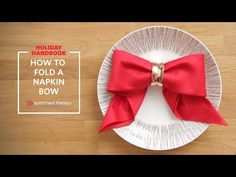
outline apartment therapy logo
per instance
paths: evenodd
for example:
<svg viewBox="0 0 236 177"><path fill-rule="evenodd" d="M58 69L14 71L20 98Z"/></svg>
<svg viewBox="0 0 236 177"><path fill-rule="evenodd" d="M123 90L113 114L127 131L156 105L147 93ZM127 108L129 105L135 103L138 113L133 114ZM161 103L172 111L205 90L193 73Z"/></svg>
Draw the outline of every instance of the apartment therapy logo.
<svg viewBox="0 0 236 177"><path fill-rule="evenodd" d="M78 51L70 51L64 49L63 45L35 45L31 51L17 51L18 69L18 114L25 113L30 114L36 111L32 111L34 107L42 108L43 111L37 113L55 113L50 111L44 111L44 108L52 106L52 108L59 107L63 108L64 107L73 106L73 104L77 103L78 107L77 111L69 112L62 111L61 113L76 114L80 113L80 52ZM68 100L68 94L65 90L65 84L73 86L71 88L77 88L77 90L70 89L71 94L77 95L79 98L75 99ZM23 86L30 91L26 99L25 94L21 97L20 86ZM71 68L72 73L65 72L64 71L64 66L75 67ZM71 83L71 79L68 83L68 79L71 75L74 78L79 80L79 82L75 82ZM24 70L28 68L27 73L30 73L22 76L20 70ZM22 106L23 100L24 96L26 107ZM24 80L31 80L31 84L24 82ZM28 66L21 68L20 65L28 65ZM21 106L25 111L19 111ZM74 74L76 70L79 70L76 75ZM22 62L22 61L29 61L26 63ZM29 68L31 72L28 72ZM61 108L57 108L58 111Z"/></svg>

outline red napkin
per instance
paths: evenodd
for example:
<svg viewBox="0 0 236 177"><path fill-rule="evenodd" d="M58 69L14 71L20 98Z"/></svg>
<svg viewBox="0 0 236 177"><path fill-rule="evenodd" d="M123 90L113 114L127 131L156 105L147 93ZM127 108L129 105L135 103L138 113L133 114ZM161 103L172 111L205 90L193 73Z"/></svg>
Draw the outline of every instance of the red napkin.
<svg viewBox="0 0 236 177"><path fill-rule="evenodd" d="M168 104L175 116L179 119L189 121L193 121L218 124L223 125L227 125L227 124L221 115L217 111L206 97L205 71L204 58L204 54L193 54L165 63L164 68L162 92ZM148 87L152 81L152 70L153 64L146 60L122 50L115 50L113 54L112 68L108 85L107 90L113 94L114 94L100 128L99 133L110 129L122 127L131 124L134 120L135 116L141 105L145 96Z"/></svg>

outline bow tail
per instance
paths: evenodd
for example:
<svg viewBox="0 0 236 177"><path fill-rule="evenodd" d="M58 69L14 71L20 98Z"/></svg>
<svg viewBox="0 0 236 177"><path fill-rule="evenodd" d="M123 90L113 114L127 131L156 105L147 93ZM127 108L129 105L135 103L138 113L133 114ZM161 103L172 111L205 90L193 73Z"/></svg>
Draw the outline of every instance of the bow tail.
<svg viewBox="0 0 236 177"><path fill-rule="evenodd" d="M133 95L129 96L121 96L115 95L111 100L107 111L100 127L99 132L100 133L110 129L122 127L130 125L134 120L136 114L139 109L144 98L146 93L146 90L144 90L144 91L138 94Z"/></svg>
<svg viewBox="0 0 236 177"><path fill-rule="evenodd" d="M223 125L227 125L226 121L223 118L217 111L211 103L206 97L202 96L181 95L175 93L163 88L163 94L172 111L175 115L178 118L182 120L193 121L208 123L211 123Z"/></svg>

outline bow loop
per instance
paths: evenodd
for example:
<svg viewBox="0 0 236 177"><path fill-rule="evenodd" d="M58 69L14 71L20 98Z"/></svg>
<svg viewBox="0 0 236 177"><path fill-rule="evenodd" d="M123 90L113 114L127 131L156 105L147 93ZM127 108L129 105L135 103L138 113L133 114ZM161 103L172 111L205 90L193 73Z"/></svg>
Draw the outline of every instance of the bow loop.
<svg viewBox="0 0 236 177"><path fill-rule="evenodd" d="M193 54L195 55L190 55L171 61L166 63L165 66L164 77L163 81L164 87L170 91L180 94L199 96L206 96L205 74L204 63L204 55L202 54Z"/></svg>
<svg viewBox="0 0 236 177"><path fill-rule="evenodd" d="M113 54L112 67L112 68L109 81L107 90L113 94L125 96L125 95L136 94L146 89L149 84L150 86L151 80L151 78L152 64L148 61L121 50L115 50Z"/></svg>

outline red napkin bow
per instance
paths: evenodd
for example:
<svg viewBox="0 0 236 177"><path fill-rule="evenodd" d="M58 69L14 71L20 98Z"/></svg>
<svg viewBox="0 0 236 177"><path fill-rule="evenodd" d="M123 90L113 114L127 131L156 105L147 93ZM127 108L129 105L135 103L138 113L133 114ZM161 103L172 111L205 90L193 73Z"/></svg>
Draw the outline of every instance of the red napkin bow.
<svg viewBox="0 0 236 177"><path fill-rule="evenodd" d="M162 92L168 104L175 116L179 119L189 121L194 121L208 123L213 123L223 125L227 125L227 124L221 115L217 111L206 97L205 71L204 56L203 54L193 54L168 62L163 65L162 82L161 80ZM107 90L114 95L110 102L109 106L101 125L99 132L102 132L111 129L126 126L132 123L144 99L148 86L150 86L153 81L153 63L122 50L115 50L113 54L112 67L108 84Z"/></svg>

